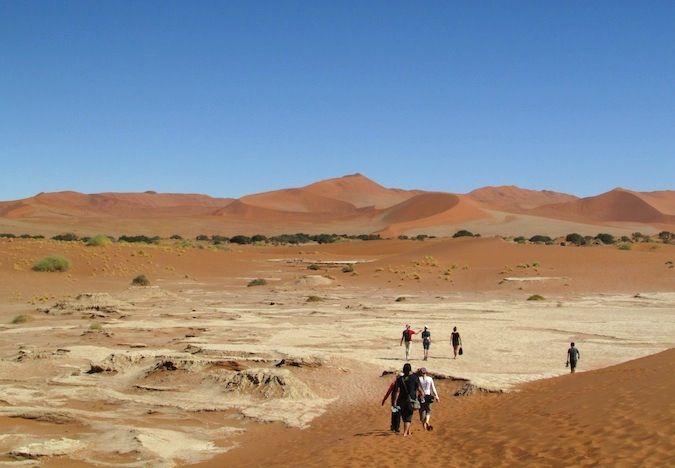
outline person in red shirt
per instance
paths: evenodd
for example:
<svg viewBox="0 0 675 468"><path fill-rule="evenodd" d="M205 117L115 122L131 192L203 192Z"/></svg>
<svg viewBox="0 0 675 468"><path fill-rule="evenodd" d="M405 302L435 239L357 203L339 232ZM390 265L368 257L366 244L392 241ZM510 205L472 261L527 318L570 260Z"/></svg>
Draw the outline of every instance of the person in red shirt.
<svg viewBox="0 0 675 468"><path fill-rule="evenodd" d="M408 361L409 359L410 348L412 340L412 336L417 333L421 332L421 330L416 331L412 329L410 325L407 323L404 332L403 330L400 345L402 346L405 342L405 360Z"/></svg>

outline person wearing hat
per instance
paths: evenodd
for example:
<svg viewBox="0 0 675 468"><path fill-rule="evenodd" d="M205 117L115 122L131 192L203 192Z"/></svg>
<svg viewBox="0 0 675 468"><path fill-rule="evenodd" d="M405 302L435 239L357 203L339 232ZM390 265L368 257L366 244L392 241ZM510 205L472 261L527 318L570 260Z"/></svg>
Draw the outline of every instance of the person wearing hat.
<svg viewBox="0 0 675 468"><path fill-rule="evenodd" d="M424 357L423 360L428 360L429 349L431 344L431 333L427 326L425 325L423 330L421 334L424 353Z"/></svg>
<svg viewBox="0 0 675 468"><path fill-rule="evenodd" d="M433 426L430 425L431 405L434 401L440 401L434 382L432 377L427 374L427 369L423 367L418 370L418 379L424 396L419 409L420 419L424 428L428 431L433 431Z"/></svg>

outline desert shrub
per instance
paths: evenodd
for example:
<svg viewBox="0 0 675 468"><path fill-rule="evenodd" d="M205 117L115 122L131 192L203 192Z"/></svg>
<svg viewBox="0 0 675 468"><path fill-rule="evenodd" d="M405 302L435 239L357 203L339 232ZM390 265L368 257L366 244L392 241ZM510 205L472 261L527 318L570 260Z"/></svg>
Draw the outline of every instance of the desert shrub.
<svg viewBox="0 0 675 468"><path fill-rule="evenodd" d="M577 233L571 233L566 236L565 241L574 244L578 246L583 245L586 243L584 237Z"/></svg>
<svg viewBox="0 0 675 468"><path fill-rule="evenodd" d="M21 314L14 317L11 322L13 324L19 324L24 323L28 321L28 316L24 315L25 314Z"/></svg>
<svg viewBox="0 0 675 468"><path fill-rule="evenodd" d="M209 236L208 236L204 234L199 234L201 235L197 235L195 238L196 241L208 241L210 240Z"/></svg>
<svg viewBox="0 0 675 468"><path fill-rule="evenodd" d="M267 237L261 234L256 234L251 237L251 242L254 243L262 243L267 241Z"/></svg>
<svg viewBox="0 0 675 468"><path fill-rule="evenodd" d="M668 231L661 231L658 235L658 236L664 243L668 243L672 240L675 239L675 234L672 233Z"/></svg>
<svg viewBox="0 0 675 468"><path fill-rule="evenodd" d="M250 244L251 242L251 238L247 236L243 235L237 235L233 237L231 237L229 242L231 243L243 245L244 244Z"/></svg>
<svg viewBox="0 0 675 468"><path fill-rule="evenodd" d="M16 236L14 234L10 233L0 233L0 238L16 238Z"/></svg>
<svg viewBox="0 0 675 468"><path fill-rule="evenodd" d="M395 299L395 302L402 302L406 301L406 297L400 296Z"/></svg>
<svg viewBox="0 0 675 468"><path fill-rule="evenodd" d="M527 239L523 236L518 236L513 239L515 243L523 244L526 240Z"/></svg>
<svg viewBox="0 0 675 468"><path fill-rule="evenodd" d="M632 240L629 236L625 236L625 235L620 238L621 242L628 243L632 242Z"/></svg>
<svg viewBox="0 0 675 468"><path fill-rule="evenodd" d="M62 234L56 235L52 237L52 240L63 241L77 241L80 239L79 238L76 234L72 233L66 233Z"/></svg>
<svg viewBox="0 0 675 468"><path fill-rule="evenodd" d="M102 325L98 322L94 322L90 324L89 329L92 331L102 331Z"/></svg>
<svg viewBox="0 0 675 468"><path fill-rule="evenodd" d="M86 245L89 246L104 246L108 245L112 242L110 238L109 237L105 235L100 234L90 238L86 241Z"/></svg>
<svg viewBox="0 0 675 468"><path fill-rule="evenodd" d="M415 240L419 241L423 241L427 239L429 237L425 234L418 234L415 238Z"/></svg>
<svg viewBox="0 0 675 468"><path fill-rule="evenodd" d="M159 236L150 237L143 235L127 236L129 235L123 235L118 238L118 242L136 243L158 244L160 240Z"/></svg>
<svg viewBox="0 0 675 468"><path fill-rule="evenodd" d="M532 295L526 299L529 301L542 301L546 299L542 296L538 294L534 294L536 295Z"/></svg>
<svg viewBox="0 0 675 468"><path fill-rule="evenodd" d="M644 241L650 237L643 234L640 232L635 232L631 234L632 240L635 242L640 242Z"/></svg>
<svg viewBox="0 0 675 468"><path fill-rule="evenodd" d="M613 244L616 242L614 236L610 234L606 233L599 233L595 238L596 240L600 240L603 244Z"/></svg>
<svg viewBox="0 0 675 468"><path fill-rule="evenodd" d="M362 234L355 237L357 238L357 239L365 241L380 240L381 236L378 234Z"/></svg>
<svg viewBox="0 0 675 468"><path fill-rule="evenodd" d="M131 284L135 286L147 286L151 285L149 279L143 274L141 274L133 278Z"/></svg>
<svg viewBox="0 0 675 468"><path fill-rule="evenodd" d="M552 238L548 236L542 235L533 235L529 240L529 242L536 243L548 243L552 242Z"/></svg>
<svg viewBox="0 0 675 468"><path fill-rule="evenodd" d="M262 278L258 278L250 281L247 285L247 287L260 286L266 285L267 283L268 282L264 279Z"/></svg>
<svg viewBox="0 0 675 468"><path fill-rule="evenodd" d="M339 240L339 236L335 234L321 234L317 235L311 236L312 240L320 244L324 244L333 243Z"/></svg>
<svg viewBox="0 0 675 468"><path fill-rule="evenodd" d="M400 240L407 240L410 238L406 235L399 235L398 238Z"/></svg>
<svg viewBox="0 0 675 468"><path fill-rule="evenodd" d="M173 234L175 235L170 236L170 239L173 240L183 240L183 237L177 234Z"/></svg>
<svg viewBox="0 0 675 468"><path fill-rule="evenodd" d="M218 235L212 235L210 239L214 244L220 244L229 242L229 237Z"/></svg>
<svg viewBox="0 0 675 468"><path fill-rule="evenodd" d="M312 295L307 297L306 302L319 302L323 300L321 297L314 295Z"/></svg>
<svg viewBox="0 0 675 468"><path fill-rule="evenodd" d="M316 264L310 264L307 268L307 269L315 271L320 269L320 266Z"/></svg>
<svg viewBox="0 0 675 468"><path fill-rule="evenodd" d="M32 268L34 271L45 272L63 272L68 270L71 266L71 262L66 258L61 256L54 255L52 256L48 256L41 259L34 264Z"/></svg>
<svg viewBox="0 0 675 468"><path fill-rule="evenodd" d="M348 264L344 266L343 267L341 271L344 273L350 273L354 272L354 269L352 264Z"/></svg>
<svg viewBox="0 0 675 468"><path fill-rule="evenodd" d="M474 235L473 233L467 230L462 229L462 230L457 231L452 237L454 238L465 237L473 237Z"/></svg>
<svg viewBox="0 0 675 468"><path fill-rule="evenodd" d="M620 243L617 248L620 250L626 251L631 250L632 247L630 243Z"/></svg>

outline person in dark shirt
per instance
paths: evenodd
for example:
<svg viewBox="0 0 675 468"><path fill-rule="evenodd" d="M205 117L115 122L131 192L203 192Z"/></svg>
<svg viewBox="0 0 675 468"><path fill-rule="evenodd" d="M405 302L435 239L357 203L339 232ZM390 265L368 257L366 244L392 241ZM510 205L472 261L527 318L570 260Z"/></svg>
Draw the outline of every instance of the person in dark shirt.
<svg viewBox="0 0 675 468"><path fill-rule="evenodd" d="M456 359L458 354L458 352L462 344L460 335L458 331L457 330L457 326L453 327L453 331L451 334L451 340L453 348L454 354L454 359Z"/></svg>
<svg viewBox="0 0 675 468"><path fill-rule="evenodd" d="M427 326L424 326L424 329L421 334L424 353L424 360L428 360L428 356L431 343L431 333Z"/></svg>
<svg viewBox="0 0 675 468"><path fill-rule="evenodd" d="M419 408L419 400L424 398L424 394L417 375L412 374L412 366L407 362L403 367L403 375L397 378L395 387L392 396L392 401L396 401L396 406L400 407L401 417L404 424L403 436L407 436L411 434L411 426L414 410Z"/></svg>
<svg viewBox="0 0 675 468"><path fill-rule="evenodd" d="M569 366L571 373L574 373L577 366L577 363L580 357L580 352L575 346L575 342L572 342L567 352L567 361L566 366Z"/></svg>

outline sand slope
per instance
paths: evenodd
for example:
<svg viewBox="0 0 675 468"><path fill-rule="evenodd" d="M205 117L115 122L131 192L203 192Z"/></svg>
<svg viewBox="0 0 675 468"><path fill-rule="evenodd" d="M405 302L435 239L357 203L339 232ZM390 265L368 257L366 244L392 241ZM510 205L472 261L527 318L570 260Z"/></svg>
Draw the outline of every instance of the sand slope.
<svg viewBox="0 0 675 468"><path fill-rule="evenodd" d="M637 231L653 233L663 229L675 230L675 191L640 193L619 188L601 195L579 199L572 195L548 191L529 190L511 186L480 188L465 195L386 188L359 173L318 182L303 187L278 190L245 196L237 200L190 194L126 193L83 194L75 192L44 193L21 200L0 202L0 231L49 235L70 230L82 235L92 235L102 231L111 234L181 235L214 234L229 235L258 233L269 235L294 232L363 234L376 233L389 237L421 234L447 236L464 227L483 234L516 235L548 234L554 236L577 230L589 235L604 231L622 235Z"/></svg>

